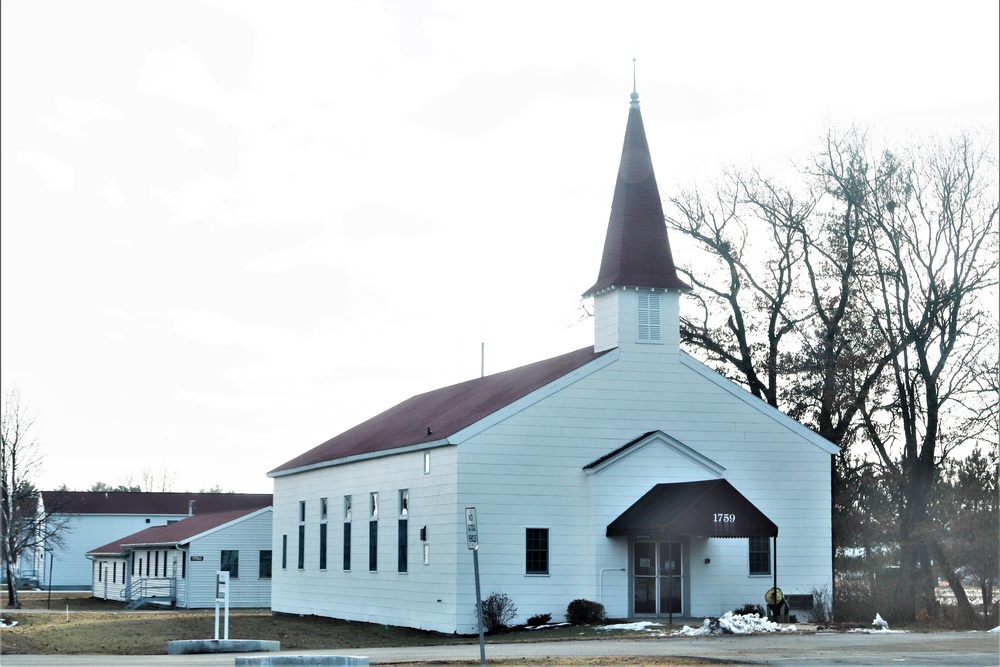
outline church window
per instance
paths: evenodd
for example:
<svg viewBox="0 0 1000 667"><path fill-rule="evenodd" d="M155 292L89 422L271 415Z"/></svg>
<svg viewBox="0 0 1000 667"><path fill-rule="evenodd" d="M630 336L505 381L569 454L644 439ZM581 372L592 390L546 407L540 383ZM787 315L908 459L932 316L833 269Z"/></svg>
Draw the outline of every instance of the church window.
<svg viewBox="0 0 1000 667"><path fill-rule="evenodd" d="M655 293L637 292L638 316L637 322L638 328L638 342L651 343L662 343L661 324L661 296Z"/></svg>

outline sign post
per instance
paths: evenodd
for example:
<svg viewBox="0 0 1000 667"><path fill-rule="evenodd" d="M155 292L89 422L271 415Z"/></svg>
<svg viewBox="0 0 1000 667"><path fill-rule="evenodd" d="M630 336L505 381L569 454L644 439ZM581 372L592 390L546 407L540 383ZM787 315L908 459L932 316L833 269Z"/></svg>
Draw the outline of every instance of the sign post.
<svg viewBox="0 0 1000 667"><path fill-rule="evenodd" d="M478 626L481 662L482 667L486 666L484 635L483 628L482 607L478 555L479 540L478 535L477 516L475 507L470 507L465 509L465 519L468 548L473 551L474 565L474 573L476 593Z"/></svg>
<svg viewBox="0 0 1000 667"><path fill-rule="evenodd" d="M230 573L227 571L217 571L216 581L215 604L215 640L219 641L219 613L220 603L224 605L224 640L229 641L229 598L228 594L229 586L229 577Z"/></svg>

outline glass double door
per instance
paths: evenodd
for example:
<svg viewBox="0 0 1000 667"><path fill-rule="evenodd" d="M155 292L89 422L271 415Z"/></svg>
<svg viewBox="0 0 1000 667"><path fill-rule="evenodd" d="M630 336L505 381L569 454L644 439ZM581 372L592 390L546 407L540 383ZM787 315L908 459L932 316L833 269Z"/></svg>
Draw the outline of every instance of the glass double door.
<svg viewBox="0 0 1000 667"><path fill-rule="evenodd" d="M633 613L637 615L658 615L681 614L683 606L682 594L683 566L681 542L666 541L662 542L633 542Z"/></svg>

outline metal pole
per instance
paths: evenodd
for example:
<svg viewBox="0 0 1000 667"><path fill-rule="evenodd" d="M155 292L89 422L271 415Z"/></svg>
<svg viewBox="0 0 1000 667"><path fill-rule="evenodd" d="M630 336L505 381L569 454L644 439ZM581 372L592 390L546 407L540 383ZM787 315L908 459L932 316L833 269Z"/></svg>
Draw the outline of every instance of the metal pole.
<svg viewBox="0 0 1000 667"><path fill-rule="evenodd" d="M51 601L52 579L52 570L54 558L54 554L51 552L49 552L49 571L48 588L48 592L47 609L51 609Z"/></svg>
<svg viewBox="0 0 1000 667"><path fill-rule="evenodd" d="M480 588L480 581L478 557L478 549L473 550L474 562L474 569L477 605L478 627L481 663L482 667L486 667L485 649L482 610L482 604Z"/></svg>

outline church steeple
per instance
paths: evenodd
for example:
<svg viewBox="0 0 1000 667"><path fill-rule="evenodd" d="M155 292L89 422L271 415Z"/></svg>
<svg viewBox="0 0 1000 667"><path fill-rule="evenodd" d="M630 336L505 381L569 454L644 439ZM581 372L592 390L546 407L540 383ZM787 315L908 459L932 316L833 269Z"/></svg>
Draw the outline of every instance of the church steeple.
<svg viewBox="0 0 1000 667"><path fill-rule="evenodd" d="M612 206L598 279L583 295L590 296L613 287L636 287L686 290L691 289L677 275L671 252L661 203L638 101L638 93L633 90L621 159L613 199Z"/></svg>
<svg viewBox="0 0 1000 667"><path fill-rule="evenodd" d="M638 93L633 89L622 152L598 279L582 296L594 296L595 351L617 348L647 355L653 353L662 358L675 357L679 349L679 293L691 288L678 277L670 248L663 211L638 102Z"/></svg>

